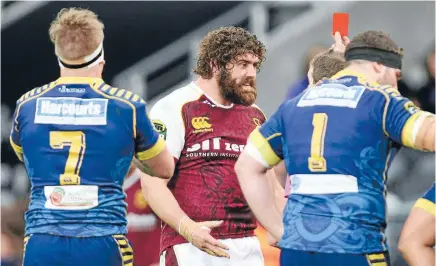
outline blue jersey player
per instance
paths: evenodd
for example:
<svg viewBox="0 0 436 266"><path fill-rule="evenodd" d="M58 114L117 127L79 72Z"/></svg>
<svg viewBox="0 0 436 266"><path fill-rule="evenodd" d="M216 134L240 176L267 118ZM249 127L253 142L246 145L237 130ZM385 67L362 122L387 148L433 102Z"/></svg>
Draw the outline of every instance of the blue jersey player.
<svg viewBox="0 0 436 266"><path fill-rule="evenodd" d="M434 115L420 110L410 101L402 96L390 84L395 85L401 68L402 52L385 33L374 31L368 31L356 36L346 48L345 55L348 66L331 78L309 88L297 97L282 104L273 116L264 125L253 132L235 168L246 199L258 219L276 239L280 239L278 245L281 249L281 266L342 265L366 266L371 265L389 265L389 258L384 231L386 226L386 172L399 145L434 152ZM285 161L286 169L290 179L291 189L283 215L276 209L265 177L266 170L278 164L281 160Z"/></svg>
<svg viewBox="0 0 436 266"><path fill-rule="evenodd" d="M19 158L24 162L31 184L30 206L25 215L26 224L24 266L39 265L80 265L117 266L133 264L133 252L125 236L127 229L125 195L122 188L124 178L134 156L142 163L149 167L154 174L163 178L170 178L174 169L174 161L165 146L165 142L154 129L146 113L145 102L137 95L124 89L115 88L105 83L101 78L104 64L103 49L103 25L94 13L88 10L70 8L61 11L50 27L50 36L53 41L61 70L61 77L55 81L29 91L18 100L14 116L14 123L10 138L11 144Z"/></svg>
<svg viewBox="0 0 436 266"><path fill-rule="evenodd" d="M421 198L417 200L410 213L402 230L399 243L399 249L402 254L409 264L411 266L421 266L426 265L431 266L435 266L435 252L434 248L435 244L436 207L435 202L435 182L433 185Z"/></svg>

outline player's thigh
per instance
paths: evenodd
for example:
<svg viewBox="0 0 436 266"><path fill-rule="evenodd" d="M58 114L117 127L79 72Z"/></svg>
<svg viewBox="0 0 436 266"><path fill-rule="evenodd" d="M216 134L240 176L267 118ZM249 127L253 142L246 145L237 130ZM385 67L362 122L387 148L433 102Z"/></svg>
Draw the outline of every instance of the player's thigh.
<svg viewBox="0 0 436 266"><path fill-rule="evenodd" d="M77 265L86 266L133 266L133 252L131 247L126 238L121 235L113 236L91 237L68 237L40 234L35 234L25 239L23 266L53 265L60 266L73 266Z"/></svg>
<svg viewBox="0 0 436 266"><path fill-rule="evenodd" d="M390 266L389 256L387 252L386 253L366 254L353 254L331 253L324 253L310 252L287 249L282 249L280 259L280 266L310 266L314 265L333 266L346 266L350 265L357 266Z"/></svg>
<svg viewBox="0 0 436 266"><path fill-rule="evenodd" d="M229 239L219 240L230 248L227 252L230 254L230 259L223 258L212 256L202 251L191 244L187 243L176 245L167 249L161 254L160 261L160 266L205 266L203 265L212 266L264 266L264 261L259 241L256 237L247 237L249 238Z"/></svg>

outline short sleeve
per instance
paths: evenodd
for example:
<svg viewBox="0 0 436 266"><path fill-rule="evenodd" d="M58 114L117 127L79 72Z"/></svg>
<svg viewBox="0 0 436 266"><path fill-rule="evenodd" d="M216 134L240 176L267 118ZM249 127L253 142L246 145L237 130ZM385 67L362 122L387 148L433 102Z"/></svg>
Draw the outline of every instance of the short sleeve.
<svg viewBox="0 0 436 266"><path fill-rule="evenodd" d="M433 186L426 192L422 198L418 199L414 206L415 208L419 208L423 209L434 216L435 216L435 208L436 210L435 201L435 183L433 183Z"/></svg>
<svg viewBox="0 0 436 266"><path fill-rule="evenodd" d="M432 114L421 110L411 101L407 98L403 97L394 87L382 87L381 91L385 98L385 102L380 115L382 122L383 129L388 136L394 141L410 148L415 148L415 140L420 126L425 117L426 117Z"/></svg>
<svg viewBox="0 0 436 266"><path fill-rule="evenodd" d="M175 159L179 159L180 156L185 143L184 139L185 137L185 131L183 119L180 110L177 110L177 105L173 105L168 103L164 99L156 103L153 107L150 112L150 117L156 129L160 133L161 139L165 140L168 149Z"/></svg>
<svg viewBox="0 0 436 266"><path fill-rule="evenodd" d="M245 149L252 157L256 159L260 162L266 167L271 167L277 165L283 158L283 145L282 138L283 130L282 115L282 111L285 105L281 105L277 111L272 115L270 119L265 122L262 126L255 129L249 136L247 145Z"/></svg>
<svg viewBox="0 0 436 266"><path fill-rule="evenodd" d="M140 160L147 160L152 158L156 156L164 149L165 145L165 141L161 138L159 138L159 134L154 128L147 114L145 102L136 106L136 127L135 150L135 156Z"/></svg>

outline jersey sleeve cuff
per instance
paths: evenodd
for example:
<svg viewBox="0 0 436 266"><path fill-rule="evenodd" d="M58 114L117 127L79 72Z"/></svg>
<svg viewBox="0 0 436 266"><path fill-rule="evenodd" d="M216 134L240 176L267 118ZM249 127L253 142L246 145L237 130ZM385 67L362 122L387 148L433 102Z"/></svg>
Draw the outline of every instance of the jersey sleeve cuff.
<svg viewBox="0 0 436 266"><path fill-rule="evenodd" d="M423 111L419 111L408 118L402 130L401 138L404 146L412 148L415 148L415 140L424 119L432 114L428 112Z"/></svg>
<svg viewBox="0 0 436 266"><path fill-rule="evenodd" d="M263 161L263 165L269 168L269 167L277 165L281 160L281 159L274 151L270 145L267 139L262 135L258 129L255 129L250 135L248 141L246 149L248 148L250 154L253 158L258 159L258 161L262 163L261 158ZM260 158L256 158L256 156L259 157Z"/></svg>
<svg viewBox="0 0 436 266"><path fill-rule="evenodd" d="M12 138L12 136L10 136L10 143L17 156L20 161L23 161L23 148L20 146L14 143L14 142Z"/></svg>
<svg viewBox="0 0 436 266"><path fill-rule="evenodd" d="M151 159L159 154L165 147L165 141L160 137L156 138L158 139L156 143L150 148L144 151L136 153L136 158L141 161Z"/></svg>
<svg viewBox="0 0 436 266"><path fill-rule="evenodd" d="M418 199L414 206L414 208L420 208L424 210L434 216L436 216L435 214L436 204L426 199L422 198L421 198L419 199Z"/></svg>

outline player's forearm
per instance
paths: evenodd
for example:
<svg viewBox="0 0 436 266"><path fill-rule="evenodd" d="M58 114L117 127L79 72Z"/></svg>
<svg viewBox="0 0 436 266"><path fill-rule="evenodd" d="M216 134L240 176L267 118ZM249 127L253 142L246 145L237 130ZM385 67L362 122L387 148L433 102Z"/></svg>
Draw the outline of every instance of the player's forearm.
<svg viewBox="0 0 436 266"><path fill-rule="evenodd" d="M410 266L435 266L435 252L433 247L427 246L417 243L410 242L406 244L400 244L398 248Z"/></svg>
<svg viewBox="0 0 436 266"><path fill-rule="evenodd" d="M273 192L270 188L269 180L266 175L266 171L256 171L255 167L252 165L244 163L244 160L238 160L235 168L242 191L251 209L260 223L264 226L267 231L271 233L274 238L280 239L283 233L282 215L276 206L276 204Z"/></svg>
<svg viewBox="0 0 436 266"><path fill-rule="evenodd" d="M167 181L163 180L162 179L144 174L141 174L141 184L143 193L146 200L157 216L166 223L178 232L179 223L184 216L186 216L185 212L181 209L176 199L167 186Z"/></svg>
<svg viewBox="0 0 436 266"><path fill-rule="evenodd" d="M269 170L267 173L268 179L270 182L274 197L275 203L276 206L281 213L282 213L286 204L286 200L284 196L284 189L279 182L278 178L276 175L274 170Z"/></svg>

